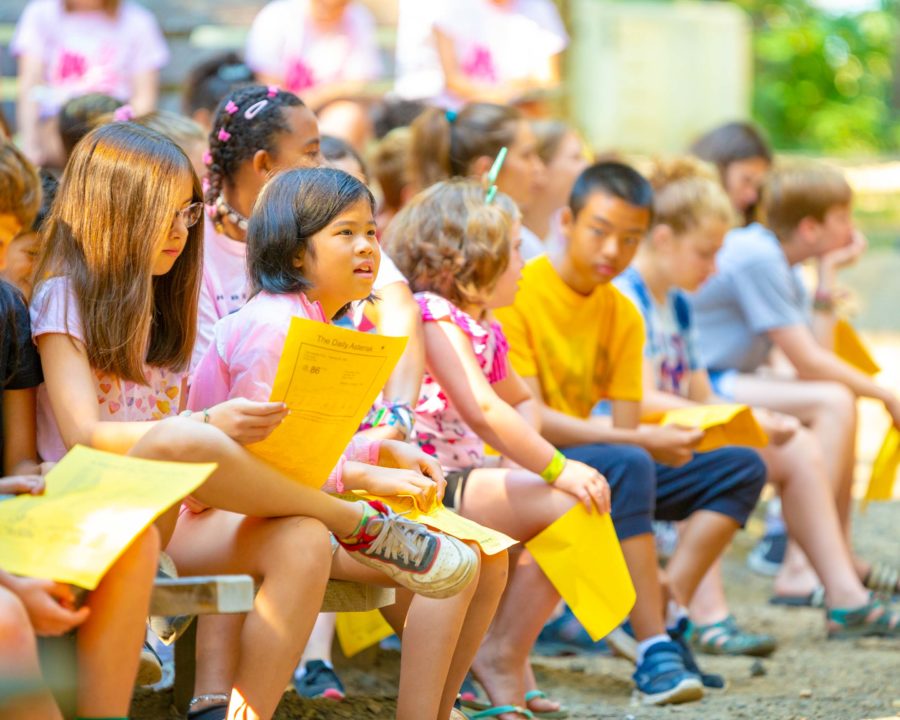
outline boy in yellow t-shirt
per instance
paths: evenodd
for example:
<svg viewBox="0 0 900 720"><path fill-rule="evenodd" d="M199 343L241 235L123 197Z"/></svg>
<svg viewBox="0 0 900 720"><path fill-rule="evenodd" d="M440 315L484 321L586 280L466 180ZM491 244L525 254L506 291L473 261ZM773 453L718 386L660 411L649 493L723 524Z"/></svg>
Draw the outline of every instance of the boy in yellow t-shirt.
<svg viewBox="0 0 900 720"><path fill-rule="evenodd" d="M721 677L701 674L685 642L687 623L684 610L702 577L752 511L765 480L765 466L757 454L748 448L731 448L695 455L692 450L703 436L700 430L640 425L644 332L639 310L609 282L628 266L650 225L653 194L649 183L631 167L617 163L599 163L582 172L560 219L566 244L550 256L540 256L526 266L514 305L496 312L509 341L511 363L527 382L540 406L542 434L568 457L589 464L605 475L612 490L612 516L638 596L630 620L637 643L635 681L643 702L657 704L699 699L704 687L722 687ZM652 519L686 521L677 550L667 566L668 591L674 601L665 608L652 529ZM601 400L611 401L611 418L590 414Z"/></svg>

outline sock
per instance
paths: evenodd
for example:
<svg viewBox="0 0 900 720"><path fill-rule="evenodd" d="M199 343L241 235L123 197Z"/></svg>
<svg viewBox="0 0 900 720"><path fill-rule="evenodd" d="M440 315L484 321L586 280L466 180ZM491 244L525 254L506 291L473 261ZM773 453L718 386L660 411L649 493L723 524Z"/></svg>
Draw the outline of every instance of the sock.
<svg viewBox="0 0 900 720"><path fill-rule="evenodd" d="M771 499L767 507L765 519L766 524L765 535L775 535L786 534L786 529L781 510L781 501L778 497Z"/></svg>
<svg viewBox="0 0 900 720"><path fill-rule="evenodd" d="M669 631L677 629L682 620L689 620L688 609L672 600L667 601L666 616L666 627Z"/></svg>
<svg viewBox="0 0 900 720"><path fill-rule="evenodd" d="M650 637L638 643L637 648L637 657L636 661L639 666L642 663L646 652L654 645L663 642L671 642L671 639L669 635L664 633Z"/></svg>
<svg viewBox="0 0 900 720"><path fill-rule="evenodd" d="M339 542L345 545L351 545L359 543L362 535L364 535L369 522L372 518L381 514L380 503L370 502L362 502L363 513L357 526L351 534L342 538L338 538Z"/></svg>

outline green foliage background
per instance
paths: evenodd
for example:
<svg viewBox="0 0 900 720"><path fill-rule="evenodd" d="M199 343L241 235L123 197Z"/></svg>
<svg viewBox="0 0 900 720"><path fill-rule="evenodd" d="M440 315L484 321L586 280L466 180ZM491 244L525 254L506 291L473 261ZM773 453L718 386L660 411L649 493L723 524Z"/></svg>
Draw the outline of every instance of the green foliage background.
<svg viewBox="0 0 900 720"><path fill-rule="evenodd" d="M753 108L754 116L767 131L778 149L842 155L897 153L900 149L900 63L897 55L900 36L900 0L885 0L881 10L845 15L833 15L799 0L732 0L749 14L753 22L755 66Z"/></svg>

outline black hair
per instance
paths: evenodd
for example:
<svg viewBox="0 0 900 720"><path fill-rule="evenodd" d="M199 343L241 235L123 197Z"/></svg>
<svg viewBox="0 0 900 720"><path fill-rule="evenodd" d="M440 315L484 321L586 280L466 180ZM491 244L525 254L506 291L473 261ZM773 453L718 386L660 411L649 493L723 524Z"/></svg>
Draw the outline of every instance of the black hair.
<svg viewBox="0 0 900 720"><path fill-rule="evenodd" d="M116 98L100 93L89 93L69 100L61 107L58 116L59 130L66 158L70 155L76 144L86 135L97 126L98 122L125 104Z"/></svg>
<svg viewBox="0 0 900 720"><path fill-rule="evenodd" d="M715 165L723 176L726 169L733 162L755 158L761 158L771 163L773 159L771 148L759 129L747 122L731 122L712 129L694 142L690 149L691 154Z"/></svg>
<svg viewBox="0 0 900 720"><path fill-rule="evenodd" d="M596 163L583 171L576 180L569 198L569 207L576 218L587 203L590 196L595 193L603 193L622 200L631 205L648 210L652 216L653 200L653 191L650 182L633 168L623 163L609 161Z"/></svg>
<svg viewBox="0 0 900 720"><path fill-rule="evenodd" d="M427 105L419 101L396 98L389 98L376 103L372 111L374 132L376 139L381 139L393 130L399 127L409 127L413 121L427 109Z"/></svg>
<svg viewBox="0 0 900 720"><path fill-rule="evenodd" d="M239 87L253 84L255 80L253 71L246 65L240 55L233 51L218 54L198 64L192 68L185 83L185 88L182 99L182 110L185 115L192 116L198 110L204 109L213 113L223 97Z"/></svg>
<svg viewBox="0 0 900 720"><path fill-rule="evenodd" d="M361 200L368 201L374 213L375 201L369 189L355 177L334 168L323 167L286 170L280 173L267 183L257 200L250 218L246 236L248 273L253 296L262 291L278 294L303 292L311 286L301 269L294 266L294 259L300 253L312 255L311 237L324 228L350 206ZM342 308L338 315L343 314L347 308Z"/></svg>
<svg viewBox="0 0 900 720"><path fill-rule="evenodd" d="M59 186L59 181L56 176L47 170L43 168L39 170L42 192L41 206L32 224L31 230L35 233L39 231L45 219L49 216L51 207Z"/></svg>
<svg viewBox="0 0 900 720"><path fill-rule="evenodd" d="M208 176L209 186L204 197L207 204L213 204L222 191L225 182L234 176L241 164L260 150L273 151L277 135L291 131L282 109L288 107L304 107L304 103L294 94L260 85L254 85L239 88L221 99L216 112L209 138L210 161ZM247 119L247 111L258 108L257 112ZM229 112L229 108L237 110Z"/></svg>
<svg viewBox="0 0 900 720"><path fill-rule="evenodd" d="M28 302L18 288L4 280L0 279L0 337L9 338L7 357L2 359L5 364L5 376L0 377L0 388L5 388L17 374L20 360L20 349L27 340L19 336L19 324L17 316L21 313L27 315ZM2 410L0 410L0 420L2 420Z"/></svg>
<svg viewBox="0 0 900 720"><path fill-rule="evenodd" d="M353 146L343 139L329 135L323 135L321 138L320 149L324 158L329 161L342 160L342 159L351 158L357 162L362 172L363 176L368 177L368 170L365 162L362 157Z"/></svg>

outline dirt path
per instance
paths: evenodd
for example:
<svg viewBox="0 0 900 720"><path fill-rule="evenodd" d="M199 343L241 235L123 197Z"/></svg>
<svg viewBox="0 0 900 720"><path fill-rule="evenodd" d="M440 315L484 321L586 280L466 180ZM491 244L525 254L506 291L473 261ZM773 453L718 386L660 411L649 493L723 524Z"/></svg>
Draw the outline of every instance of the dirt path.
<svg viewBox="0 0 900 720"><path fill-rule="evenodd" d="M700 657L704 667L725 675L731 683L728 691L687 706L667 708L632 707L630 701L632 668L625 661L607 657L536 658L538 680L544 690L568 704L574 718L651 720L656 718L802 720L857 720L900 716L900 641L867 640L852 642L825 642L822 611L778 609L765 605L770 582L748 571L742 561L760 528L755 524L739 536L725 563L726 585L735 615L748 627L777 635L782 646L771 659L762 662L763 676L752 675L752 659ZM352 697L342 703L301 701L293 692L287 693L277 715L278 720L386 720L393 717L398 668L398 654L373 650L341 671ZM900 564L900 502L874 505L856 520L856 545L866 557ZM178 717L169 711L169 693L140 694L131 715L136 720Z"/></svg>

